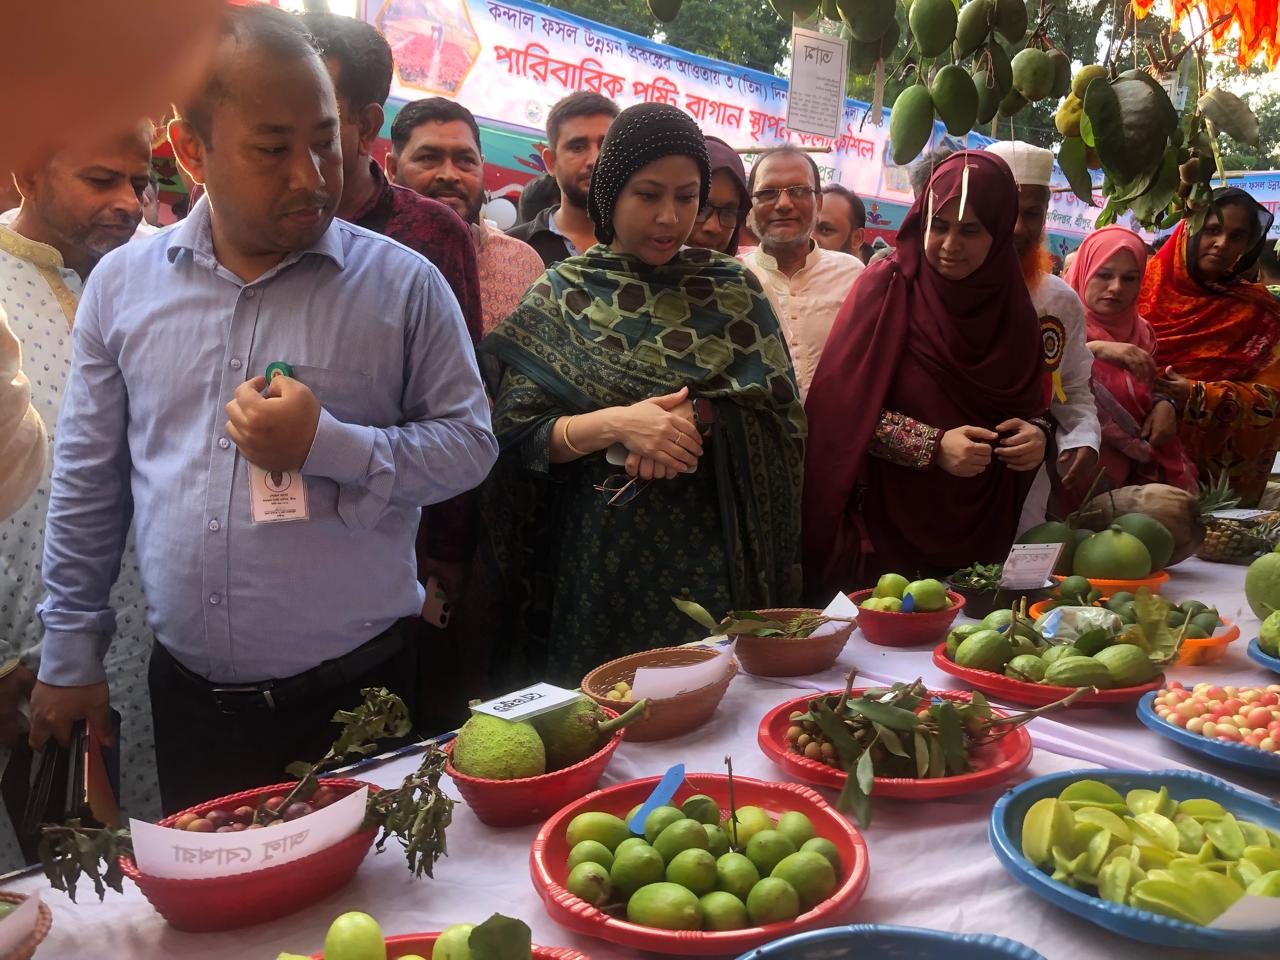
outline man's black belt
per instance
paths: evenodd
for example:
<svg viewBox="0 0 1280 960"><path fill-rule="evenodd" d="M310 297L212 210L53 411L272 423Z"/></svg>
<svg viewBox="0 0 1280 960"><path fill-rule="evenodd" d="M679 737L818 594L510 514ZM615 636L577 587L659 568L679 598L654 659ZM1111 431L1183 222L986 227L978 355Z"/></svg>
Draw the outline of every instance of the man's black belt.
<svg viewBox="0 0 1280 960"><path fill-rule="evenodd" d="M173 664L176 675L195 691L213 703L224 713L231 714L254 711L270 711L307 701L356 680L401 652L406 641L398 621L385 631L344 656L326 661L302 673L290 677L247 684L221 683L211 681L191 671L175 658Z"/></svg>

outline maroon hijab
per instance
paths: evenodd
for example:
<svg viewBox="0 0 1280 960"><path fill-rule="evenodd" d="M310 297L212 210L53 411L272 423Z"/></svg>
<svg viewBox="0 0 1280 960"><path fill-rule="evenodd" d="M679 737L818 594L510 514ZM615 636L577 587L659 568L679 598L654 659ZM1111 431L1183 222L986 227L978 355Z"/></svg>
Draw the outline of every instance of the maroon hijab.
<svg viewBox="0 0 1280 960"><path fill-rule="evenodd" d="M944 430L968 424L990 429L1010 417L1030 418L1045 413L1044 371L1038 317L1024 282L1012 237L1017 214L1017 186L1007 165L992 153L964 151L942 160L902 224L894 253L864 270L837 316L806 401L809 422L803 521L807 590L847 589L864 574L892 568L908 576L1004 558L1035 471L1017 474L996 461L976 478L956 478L934 466L923 472L869 457L868 452L882 409L891 409ZM931 211L962 195L994 240L983 266L961 281L944 278L925 259L925 231Z"/></svg>

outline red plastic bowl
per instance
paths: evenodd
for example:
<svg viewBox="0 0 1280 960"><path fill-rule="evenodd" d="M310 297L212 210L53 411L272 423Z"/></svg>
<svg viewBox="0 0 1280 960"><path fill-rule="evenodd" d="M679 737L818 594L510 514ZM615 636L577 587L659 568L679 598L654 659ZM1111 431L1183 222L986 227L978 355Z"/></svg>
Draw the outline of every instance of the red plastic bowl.
<svg viewBox="0 0 1280 960"><path fill-rule="evenodd" d="M453 741L443 748L448 757L445 769L456 785L463 798L481 821L490 826L499 827L527 825L541 821L564 805L594 789L622 739L624 730L617 730L599 751L576 764L559 770L533 777L504 780L477 778L460 773L452 764ZM611 718L616 717L616 712L602 706L601 711Z"/></svg>
<svg viewBox="0 0 1280 960"><path fill-rule="evenodd" d="M552 919L572 931L636 949L687 957L736 955L792 933L833 925L861 896L870 878L867 847L860 833L816 791L796 784L767 782L735 776L734 795L737 806L757 805L775 816L794 809L804 813L812 820L817 835L831 840L839 850L844 875L832 896L795 920L732 931L671 931L638 925L610 915L574 896L563 885L567 878L566 862L569 852L565 837L566 826L579 813L604 810L623 818L632 807L646 800L661 778L653 777L617 785L585 796L555 814L541 827L531 849L530 868L534 885ZM697 793L708 795L721 804L723 815L728 807L728 776L715 774L690 774L671 802L677 804Z"/></svg>
<svg viewBox="0 0 1280 960"><path fill-rule="evenodd" d="M963 775L929 779L881 777L874 778L874 796L921 800L931 800L971 793L996 786L1010 779L1029 765L1033 748L1030 736L1024 725L1015 729L993 743L984 745L971 753L971 761L978 769ZM805 711L812 700L842 693L837 690L798 697L781 704L765 715L758 729L758 743L764 753L787 773L803 781L839 790L843 788L848 775L844 771L793 753L786 746L785 734L790 725L790 714L798 710ZM973 695L967 691L929 691L932 696L958 702L968 702ZM1005 712L992 708L996 717L1008 716ZM868 688L855 688L853 695L863 694Z"/></svg>
<svg viewBox="0 0 1280 960"><path fill-rule="evenodd" d="M135 883L160 914L176 929L192 932L216 932L249 926L292 914L336 892L351 880L375 838L376 828L357 833L340 842L301 859L247 873L204 879L180 879L155 877L141 873L131 857L120 857L119 864L125 875ZM265 796L288 793L297 783L293 782L246 791L201 804L158 821L160 826L171 826L178 817L188 812L201 814L216 809L232 810L242 805L254 806ZM371 794L381 789L375 785L351 779L325 779L323 783L345 796L367 785Z"/></svg>
<svg viewBox="0 0 1280 960"><path fill-rule="evenodd" d="M858 626L866 640L872 644L895 647L909 647L933 644L944 638L966 602L965 596L948 589L947 593L952 605L942 611L908 613L881 611L858 607ZM848 595L850 600L857 604L871 596L874 591L869 589Z"/></svg>
<svg viewBox="0 0 1280 960"><path fill-rule="evenodd" d="M386 938L387 960L398 960L403 956L418 955L429 959L440 932L401 935ZM575 950L564 948L551 948L534 945L531 954L532 960L591 960L588 956ZM315 953L311 955L312 960L324 960L324 953Z"/></svg>
<svg viewBox="0 0 1280 960"><path fill-rule="evenodd" d="M1064 698L1074 692L1074 688L1019 681L991 671L961 667L947 656L945 642L936 647L932 657L934 665L944 672L964 680L975 688L1000 701L1033 707L1048 705ZM1149 683L1138 686L1107 689L1083 696L1070 706L1078 707L1135 703L1146 693L1160 688L1165 683L1163 672Z"/></svg>

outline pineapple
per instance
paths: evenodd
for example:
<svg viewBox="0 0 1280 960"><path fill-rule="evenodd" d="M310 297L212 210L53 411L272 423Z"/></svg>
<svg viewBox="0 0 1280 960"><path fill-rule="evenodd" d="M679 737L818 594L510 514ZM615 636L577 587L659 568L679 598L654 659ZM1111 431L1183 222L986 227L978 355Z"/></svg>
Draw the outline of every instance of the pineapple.
<svg viewBox="0 0 1280 960"><path fill-rule="evenodd" d="M1213 485L1202 484L1198 504L1206 529L1205 538L1196 555L1202 559L1213 562L1243 564L1250 563L1258 554L1270 551L1280 540L1280 513L1271 512L1246 521L1212 516L1213 511L1231 509L1240 501L1230 490L1227 474L1223 471Z"/></svg>

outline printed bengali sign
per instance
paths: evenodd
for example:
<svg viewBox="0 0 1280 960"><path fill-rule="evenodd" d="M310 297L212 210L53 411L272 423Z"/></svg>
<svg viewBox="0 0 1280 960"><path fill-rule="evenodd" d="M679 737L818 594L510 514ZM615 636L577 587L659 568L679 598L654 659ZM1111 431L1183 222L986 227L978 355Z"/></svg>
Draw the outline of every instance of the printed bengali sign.
<svg viewBox="0 0 1280 960"><path fill-rule="evenodd" d="M866 199L870 232L887 235L896 230L912 199L906 168L893 166L888 154L888 110L883 111L883 126L872 124L869 104L847 98L836 135L826 136L790 130L787 124L789 87L788 80L744 67L702 57L526 0L364 0L364 17L385 34L392 48L397 70L391 97L401 103L435 95L456 99L480 118L508 127L543 130L550 106L572 91L587 90L611 97L623 107L642 102L666 103L686 110L704 130L743 151L749 165L755 152L787 141L812 149L824 181L842 183ZM1064 189L1053 194L1048 221L1050 251L1061 258L1091 232L1103 202L1091 207ZM1280 174L1263 174L1237 182L1275 212L1280 212ZM976 150L992 140L971 131L965 143ZM935 141L946 136L941 123L935 124ZM1065 177L1055 168L1055 185L1066 186Z"/></svg>

